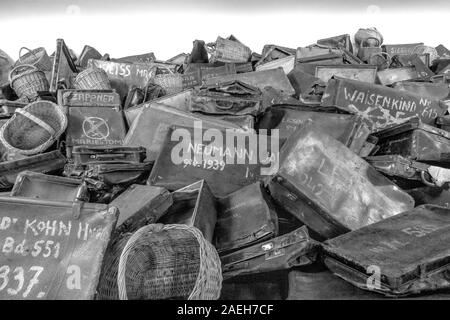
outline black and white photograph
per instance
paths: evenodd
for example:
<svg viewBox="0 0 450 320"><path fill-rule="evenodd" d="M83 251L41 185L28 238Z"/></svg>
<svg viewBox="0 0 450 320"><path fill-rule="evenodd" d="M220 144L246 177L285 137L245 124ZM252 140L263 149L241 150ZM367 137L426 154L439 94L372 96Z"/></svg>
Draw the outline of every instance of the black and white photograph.
<svg viewBox="0 0 450 320"><path fill-rule="evenodd" d="M144 300L146 309L154 306L175 319L255 318L271 319L304 300L450 300L450 41L449 32L450 4L449 0L408 1L368 0L215 0L90 0L0 0L0 300Z"/></svg>

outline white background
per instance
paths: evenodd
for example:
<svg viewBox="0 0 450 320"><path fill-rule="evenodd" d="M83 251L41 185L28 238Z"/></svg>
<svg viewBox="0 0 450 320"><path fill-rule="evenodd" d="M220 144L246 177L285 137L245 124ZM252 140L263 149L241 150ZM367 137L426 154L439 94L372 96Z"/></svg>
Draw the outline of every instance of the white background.
<svg viewBox="0 0 450 320"><path fill-rule="evenodd" d="M199 39L212 43L219 35L225 37L232 34L253 50L260 53L264 44L276 44L294 48L315 43L318 39L346 33L353 35L361 27L376 27L383 35L386 44L423 42L427 45L435 46L442 43L450 48L449 29L450 10L433 6L416 8L405 5L405 9L392 9L379 6L368 6L361 10L340 10L336 12L328 8L320 8L304 10L300 7L278 9L261 11L253 13L249 10L204 10L192 8L177 9L176 7L164 10L134 7L134 10L106 10L93 12L83 10L83 6L71 5L57 12L21 15L16 13L8 15L3 2L0 14L0 48L9 54L13 59L17 59L20 47L25 46L30 48L45 47L50 55L54 51L57 38L61 37L72 50L79 54L85 44L91 45L102 53L107 53L116 58L128 55L154 52L158 60L166 60L182 52L189 53L192 47L192 40Z"/></svg>

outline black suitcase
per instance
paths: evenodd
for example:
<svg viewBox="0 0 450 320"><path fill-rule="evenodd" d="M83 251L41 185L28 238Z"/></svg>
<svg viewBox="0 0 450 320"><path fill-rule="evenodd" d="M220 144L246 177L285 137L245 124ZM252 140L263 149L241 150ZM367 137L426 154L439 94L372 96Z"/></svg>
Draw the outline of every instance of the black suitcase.
<svg viewBox="0 0 450 320"><path fill-rule="evenodd" d="M269 153L273 144L279 143L276 138L261 136L249 132L217 130L212 132L218 133L223 137L222 142L201 139L207 131L184 127L171 126L162 145L162 149L154 165L148 181L150 185L165 187L169 190L175 190L204 178L216 197L223 197L243 187L260 180L272 173L277 163L278 150L263 158L259 152L262 145L259 141L264 141ZM176 137L176 142L172 140L172 135ZM198 133L203 136L197 137ZM234 143L237 139L238 144Z"/></svg>
<svg viewBox="0 0 450 320"><path fill-rule="evenodd" d="M423 123L417 118L413 118L403 123L395 126L372 134L378 138L378 151L373 155L399 155L412 160L430 163L435 163L440 166L448 167L450 164L450 133L446 131Z"/></svg>
<svg viewBox="0 0 450 320"><path fill-rule="evenodd" d="M206 240L212 243L213 241L214 231L217 219L217 205L215 197L212 194L208 184L203 180L201 180L175 191L172 193L173 205L168 210L157 222L165 224L183 224L195 227L201 231Z"/></svg>
<svg viewBox="0 0 450 320"><path fill-rule="evenodd" d="M327 107L334 106L343 111L361 115L365 120L368 126L375 131L401 123L412 117L417 116L426 124L433 124L436 118L443 115L446 112L447 108L440 100L405 91L396 90L385 86L369 84L362 82L345 79L332 79L329 82L322 99L322 106Z"/></svg>
<svg viewBox="0 0 450 320"><path fill-rule="evenodd" d="M54 201L14 197L4 197L0 199L1 224L0 241L2 248L0 255L0 267L3 278L0 293L0 299L63 300L81 300L94 299L105 252L115 225L118 213L116 208L98 204Z"/></svg>
<svg viewBox="0 0 450 320"><path fill-rule="evenodd" d="M337 140L311 126L305 126L294 133L283 146L280 152L280 163L279 170L269 183L269 189L272 197L288 211L295 216L323 238L331 238L347 232L381 220L412 208L414 204L413 199L380 173Z"/></svg>
<svg viewBox="0 0 450 320"><path fill-rule="evenodd" d="M306 226L303 226L289 233L261 243L221 256L222 268L223 276L224 280L237 276L262 273L273 271L285 270L295 266L308 265L315 261L317 252L317 243L310 239Z"/></svg>
<svg viewBox="0 0 450 320"><path fill-rule="evenodd" d="M214 243L219 254L227 251L239 249L267 239L272 238L278 235L278 226L277 215L271 202L270 197L263 188L261 184L257 182L236 191L224 198L218 199L218 217L215 230Z"/></svg>
<svg viewBox="0 0 450 320"><path fill-rule="evenodd" d="M332 272L356 286L363 289L384 294L388 296L403 296L450 288L450 277L449 270L450 252L448 248L448 243L450 235L450 210L446 208L432 205L422 205L398 215L349 233L328 241L324 245L324 262Z"/></svg>
<svg viewBox="0 0 450 320"><path fill-rule="evenodd" d="M172 195L164 188L133 184L126 190L111 202L110 205L118 208L120 214L119 215L116 226L116 230L119 234L127 232L133 232L142 227L148 224L154 223L166 213L169 207L173 204Z"/></svg>
<svg viewBox="0 0 450 320"><path fill-rule="evenodd" d="M72 160L75 168L82 168L89 164L107 162L128 163L132 164L137 163L142 163L146 156L146 150L142 147L120 146L99 146L95 147L79 146L75 146L72 151Z"/></svg>

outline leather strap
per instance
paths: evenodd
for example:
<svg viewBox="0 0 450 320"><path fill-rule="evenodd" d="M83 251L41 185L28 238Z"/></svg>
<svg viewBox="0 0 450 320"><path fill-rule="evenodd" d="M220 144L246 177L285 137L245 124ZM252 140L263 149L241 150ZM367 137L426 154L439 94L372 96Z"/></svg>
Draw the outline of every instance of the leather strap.
<svg viewBox="0 0 450 320"><path fill-rule="evenodd" d="M50 126L46 123L40 119L26 111L26 110L18 108L14 111L22 115L30 120L34 122L43 128L52 136L54 136L55 132L55 130Z"/></svg>

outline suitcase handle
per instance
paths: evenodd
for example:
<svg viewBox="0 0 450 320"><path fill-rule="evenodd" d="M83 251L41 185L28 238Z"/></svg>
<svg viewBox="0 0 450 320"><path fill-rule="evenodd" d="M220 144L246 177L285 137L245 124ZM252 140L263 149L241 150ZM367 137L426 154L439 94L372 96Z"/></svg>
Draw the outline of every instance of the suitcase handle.
<svg viewBox="0 0 450 320"><path fill-rule="evenodd" d="M120 153L116 154L98 154L94 156L91 156L92 159L107 160L115 160L117 158L125 158L126 156L127 155L123 153Z"/></svg>

